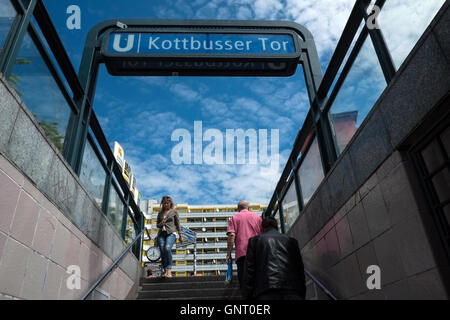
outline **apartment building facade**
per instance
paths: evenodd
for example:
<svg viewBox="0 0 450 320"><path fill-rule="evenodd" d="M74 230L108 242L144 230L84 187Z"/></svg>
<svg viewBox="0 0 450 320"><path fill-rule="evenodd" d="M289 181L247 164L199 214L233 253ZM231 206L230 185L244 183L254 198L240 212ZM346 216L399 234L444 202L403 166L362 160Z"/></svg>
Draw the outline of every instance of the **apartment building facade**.
<svg viewBox="0 0 450 320"><path fill-rule="evenodd" d="M237 213L237 205L227 204L217 204L191 205L184 203L176 204L176 209L179 214L181 225L195 232L197 239L195 259L196 269L195 267L196 275L202 276L225 275L227 270L226 258L227 250L227 236L226 232L229 220L231 216ZM143 200L140 205L141 209L145 216L145 226L150 231L151 239L145 236L143 246L143 263L144 265L150 262L146 254L148 249L154 245L158 230L156 226L157 215L160 210L160 203L156 200ZM174 264L172 270L175 276L189 276L194 274L194 244L183 247L179 247L179 239L173 247L173 260ZM250 203L250 210L261 215L263 211L267 206L257 203ZM232 266L236 271L236 265Z"/></svg>

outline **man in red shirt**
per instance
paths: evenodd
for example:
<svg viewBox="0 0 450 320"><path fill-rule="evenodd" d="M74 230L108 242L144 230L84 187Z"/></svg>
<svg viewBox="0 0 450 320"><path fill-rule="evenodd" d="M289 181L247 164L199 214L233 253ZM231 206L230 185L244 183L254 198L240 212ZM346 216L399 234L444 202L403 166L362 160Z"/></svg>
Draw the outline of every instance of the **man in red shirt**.
<svg viewBox="0 0 450 320"><path fill-rule="evenodd" d="M229 219L227 231L228 239L227 256L226 260L227 262L231 259L231 255L233 248L233 244L236 247L235 256L238 272L238 277L241 289L244 289L245 259L248 242L249 239L262 233L262 218L257 214L249 211L249 203L243 199L238 205L238 213L234 215Z"/></svg>

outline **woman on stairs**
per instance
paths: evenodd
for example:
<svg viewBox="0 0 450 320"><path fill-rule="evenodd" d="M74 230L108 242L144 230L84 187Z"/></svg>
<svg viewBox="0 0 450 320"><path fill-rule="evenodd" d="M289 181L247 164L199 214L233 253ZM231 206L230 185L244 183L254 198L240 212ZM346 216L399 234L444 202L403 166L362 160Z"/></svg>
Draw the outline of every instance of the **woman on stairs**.
<svg viewBox="0 0 450 320"><path fill-rule="evenodd" d="M174 208L175 206L173 201L170 196L164 196L161 201L161 210L158 215L157 220L157 226L159 229L157 239L158 243L161 253L162 265L164 273L162 277L168 278L172 278L171 268L172 270L172 248L176 240L176 233L178 232L180 242L183 242L180 225L178 213Z"/></svg>

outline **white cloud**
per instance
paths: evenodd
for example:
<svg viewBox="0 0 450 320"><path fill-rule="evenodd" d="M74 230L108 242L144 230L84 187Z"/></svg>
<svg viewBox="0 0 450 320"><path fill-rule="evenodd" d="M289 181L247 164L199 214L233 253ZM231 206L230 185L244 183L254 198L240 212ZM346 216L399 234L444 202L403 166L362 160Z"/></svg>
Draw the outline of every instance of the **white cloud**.
<svg viewBox="0 0 450 320"><path fill-rule="evenodd" d="M314 1L292 0L287 0L284 12L288 20L292 20L305 26L313 34L319 54L322 57L330 53L334 50L348 19L355 2L347 0L320 0Z"/></svg>
<svg viewBox="0 0 450 320"><path fill-rule="evenodd" d="M243 199L248 199L253 202L268 203L271 197L279 176L280 170L271 175L262 175L259 165L217 165L213 166L203 165L189 165L177 166L162 160L163 156L155 155L144 161L132 158L130 161L133 171L136 175L138 189L148 198L159 198L168 193L177 201L181 202L214 203L233 203ZM285 165L283 160L280 169Z"/></svg>
<svg viewBox="0 0 450 320"><path fill-rule="evenodd" d="M317 43L318 49L321 55L328 54L333 51L347 21L355 1L347 0L319 0L313 1L293 0L215 0L203 3L198 1L195 4L199 6L193 16L193 18L209 19L234 19L245 20L249 19L264 20L288 20L297 22L302 24L310 30L315 38ZM186 14L180 12L180 15L186 17Z"/></svg>
<svg viewBox="0 0 450 320"><path fill-rule="evenodd" d="M253 7L256 19L270 19L270 20L274 19L278 17L280 12L283 8L283 4L282 1L278 0L255 0L253 3Z"/></svg>
<svg viewBox="0 0 450 320"><path fill-rule="evenodd" d="M426 1L420 0L398 0L394 1L387 1L385 6L379 16L379 23L388 46L391 51L395 63L399 68L403 61L413 48L416 43L438 11L446 1L444 0L430 0Z"/></svg>
<svg viewBox="0 0 450 320"><path fill-rule="evenodd" d="M248 20L252 19L253 15L251 10L246 6L242 6L237 9L236 18L240 20Z"/></svg>
<svg viewBox="0 0 450 320"><path fill-rule="evenodd" d="M263 109L263 108L260 103L253 99L245 97L239 97L234 103L231 108L235 112L241 113L244 121L245 117L245 113L248 112L252 114L256 113L260 113Z"/></svg>
<svg viewBox="0 0 450 320"><path fill-rule="evenodd" d="M191 102L198 100L200 97L198 92L183 84L178 83L170 86L170 90L174 93L176 94L184 100Z"/></svg>
<svg viewBox="0 0 450 320"><path fill-rule="evenodd" d="M135 117L127 118L124 123L124 128L129 128L129 135L127 135L127 141L139 141L145 145L148 148L147 153L151 150L167 147L167 145L170 140L171 135L174 130L180 128L190 128L192 125L172 112L156 112L144 111L139 114L139 117Z"/></svg>
<svg viewBox="0 0 450 320"><path fill-rule="evenodd" d="M231 14L230 10L226 7L221 7L217 9L217 14L216 18L219 19L225 20L227 19L231 19Z"/></svg>
<svg viewBox="0 0 450 320"><path fill-rule="evenodd" d="M0 17L4 17L11 18L16 16L16 13L9 0L5 1L1 1L0 4Z"/></svg>
<svg viewBox="0 0 450 320"><path fill-rule="evenodd" d="M212 121L216 123L222 119L230 114L229 108L228 108L227 104L214 98L203 98L201 102L203 115L207 116L208 117L213 117Z"/></svg>

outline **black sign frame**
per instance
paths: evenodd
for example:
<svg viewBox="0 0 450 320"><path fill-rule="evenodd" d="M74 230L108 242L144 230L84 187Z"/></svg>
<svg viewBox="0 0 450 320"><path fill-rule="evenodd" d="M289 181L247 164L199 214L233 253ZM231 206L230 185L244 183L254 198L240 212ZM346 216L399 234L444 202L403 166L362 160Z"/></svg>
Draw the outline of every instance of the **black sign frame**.
<svg viewBox="0 0 450 320"><path fill-rule="evenodd" d="M144 19L115 19L102 22L93 27L88 34L86 41L79 72L79 78L82 86L88 94L88 99L92 102L94 97L99 67L99 64L106 63L108 58L102 55L101 50L103 38L106 32L111 30L120 31L120 30L127 31L136 29L153 30L210 30L215 29L219 31L227 30L229 31L233 30L237 32L265 32L268 30L275 32L290 30L299 36L299 47L301 52L296 67L301 64L303 67L310 103L314 101L320 81L322 80L322 72L314 39L312 35L308 29L301 25L290 21L262 21L240 20L166 20ZM256 76L258 75L244 72L233 71L232 74L221 74L221 76ZM203 70L196 75L208 76L213 75ZM283 76L272 74L260 74L260 76ZM164 74L155 71L154 76L160 76ZM176 76L181 74L172 71L171 75ZM253 58L249 58L250 62Z"/></svg>
<svg viewBox="0 0 450 320"><path fill-rule="evenodd" d="M302 51L302 44L297 33L288 29L263 29L241 30L234 28L148 28L129 28L116 30L112 29L106 31L103 37L101 48L101 53L109 73L118 76L175 76L270 76L283 77L295 74ZM167 33L194 34L198 33L219 34L253 34L276 35L288 35L292 37L294 48L294 53L284 54L279 54L229 53L214 54L192 53L108 53L111 33L149 33L162 34Z"/></svg>
<svg viewBox="0 0 450 320"><path fill-rule="evenodd" d="M82 121L89 121L95 94L99 68L99 64L107 62L101 52L102 40L108 30L124 30L124 27L136 29L177 29L220 29L249 31L254 29L261 33L261 30L293 30L300 38L301 53L296 66L302 65L309 99L315 120L322 124L326 119L319 117L320 113L316 99L318 87L322 80L323 76L318 54L313 36L308 29L299 24L287 21L207 20L165 20L143 19L112 19L98 24L91 29L87 36L78 75L82 88L86 94L82 98L80 110L80 114L84 115L83 119L77 119L78 123ZM88 131L86 125L82 128L73 133L73 140L72 144L76 145L80 144L79 153L83 155ZM324 128L318 127L318 134L322 135ZM244 76L249 75L236 73L232 76ZM209 74L203 73L206 77Z"/></svg>

